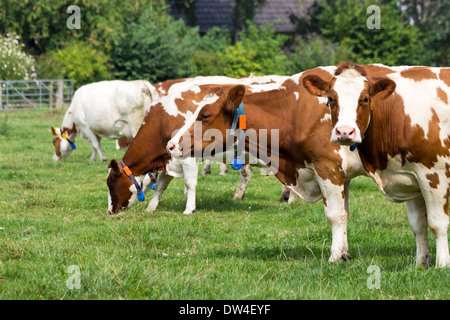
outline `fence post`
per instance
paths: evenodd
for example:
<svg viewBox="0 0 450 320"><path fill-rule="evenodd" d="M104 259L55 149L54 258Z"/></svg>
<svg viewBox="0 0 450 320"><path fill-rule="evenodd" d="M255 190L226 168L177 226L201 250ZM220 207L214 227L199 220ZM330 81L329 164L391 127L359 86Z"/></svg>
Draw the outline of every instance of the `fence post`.
<svg viewBox="0 0 450 320"><path fill-rule="evenodd" d="M62 109L64 104L63 97L63 92L64 84L63 80L58 80L57 82L56 101L55 108L58 110Z"/></svg>
<svg viewBox="0 0 450 320"><path fill-rule="evenodd" d="M49 109L51 116L53 113L53 83L51 80L49 87Z"/></svg>

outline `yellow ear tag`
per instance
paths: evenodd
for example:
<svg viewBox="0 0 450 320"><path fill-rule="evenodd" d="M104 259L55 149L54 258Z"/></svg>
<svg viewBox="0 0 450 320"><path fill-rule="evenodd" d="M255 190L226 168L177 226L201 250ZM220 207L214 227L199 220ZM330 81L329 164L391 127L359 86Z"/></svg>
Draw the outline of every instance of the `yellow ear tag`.
<svg viewBox="0 0 450 320"><path fill-rule="evenodd" d="M64 131L61 135L64 139L68 139L68 138L65 132Z"/></svg>
<svg viewBox="0 0 450 320"><path fill-rule="evenodd" d="M370 102L370 110L374 110L373 109L374 105L373 107L373 102Z"/></svg>

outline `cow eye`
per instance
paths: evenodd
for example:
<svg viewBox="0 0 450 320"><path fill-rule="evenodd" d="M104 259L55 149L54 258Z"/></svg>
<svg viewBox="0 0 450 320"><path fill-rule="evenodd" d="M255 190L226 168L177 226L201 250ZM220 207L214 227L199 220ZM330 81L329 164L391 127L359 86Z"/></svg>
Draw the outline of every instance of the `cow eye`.
<svg viewBox="0 0 450 320"><path fill-rule="evenodd" d="M329 106L334 102L333 98L329 97L328 96L327 106Z"/></svg>
<svg viewBox="0 0 450 320"><path fill-rule="evenodd" d="M209 114L202 114L200 118L200 121L210 118L211 115Z"/></svg>
<svg viewBox="0 0 450 320"><path fill-rule="evenodd" d="M367 97L363 99L364 104L365 103L368 103L369 101L369 99Z"/></svg>

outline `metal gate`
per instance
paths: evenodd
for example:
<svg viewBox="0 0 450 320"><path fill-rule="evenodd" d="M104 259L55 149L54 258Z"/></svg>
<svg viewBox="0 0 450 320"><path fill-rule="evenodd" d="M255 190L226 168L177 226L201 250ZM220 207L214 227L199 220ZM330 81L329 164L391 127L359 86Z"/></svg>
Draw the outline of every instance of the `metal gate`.
<svg viewBox="0 0 450 320"><path fill-rule="evenodd" d="M48 107L51 109L69 105L72 99L73 93L73 83L72 79L47 79L43 80L0 80L0 111L11 110L40 109Z"/></svg>

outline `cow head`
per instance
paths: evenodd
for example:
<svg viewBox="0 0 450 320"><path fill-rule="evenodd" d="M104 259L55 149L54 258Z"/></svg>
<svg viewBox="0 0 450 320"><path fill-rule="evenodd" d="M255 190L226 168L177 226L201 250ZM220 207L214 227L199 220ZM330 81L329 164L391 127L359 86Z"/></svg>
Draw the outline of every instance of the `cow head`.
<svg viewBox="0 0 450 320"><path fill-rule="evenodd" d="M198 152L204 151L206 147L210 146L210 150L215 145L224 151L226 140L227 129L230 129L236 109L242 101L245 93L245 87L242 85L226 85L219 87L212 87L206 96L199 104L193 115L187 120L185 124L167 144L167 149L170 154L176 157L183 157L192 156ZM204 141L205 132L212 129L216 132L220 132L221 139L216 139L217 135L209 141ZM201 123L201 129L197 126Z"/></svg>
<svg viewBox="0 0 450 320"><path fill-rule="evenodd" d="M107 183L109 191L108 196L108 213L113 214L118 213L132 206L137 199L137 191L136 187L130 178L125 173L120 163L113 158L108 166L108 170ZM144 193L147 190L151 182L149 177L146 175L144 176L137 176L135 177L138 183L142 183Z"/></svg>
<svg viewBox="0 0 450 320"><path fill-rule="evenodd" d="M61 128L54 128L52 125L51 130L54 136L53 139L53 144L55 148L55 152L53 156L53 160L56 161L67 157L71 154L72 150L73 150L71 145L67 139L63 138L62 134L65 132L61 132Z"/></svg>
<svg viewBox="0 0 450 320"><path fill-rule="evenodd" d="M395 82L386 77L371 78L367 76L365 70L360 66L347 63L338 67L333 78L327 82L320 77L315 75L309 75L302 79L303 86L313 95L329 98L327 104L330 108L333 127L331 138L331 142L337 142L343 145L351 145L362 142L363 135L370 122L371 114L374 107L373 99L377 94L382 99L386 98L394 91L396 86Z"/></svg>

